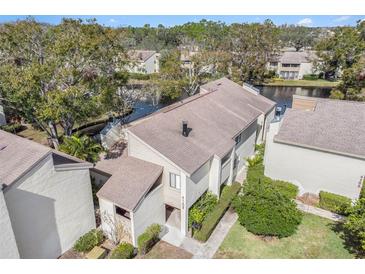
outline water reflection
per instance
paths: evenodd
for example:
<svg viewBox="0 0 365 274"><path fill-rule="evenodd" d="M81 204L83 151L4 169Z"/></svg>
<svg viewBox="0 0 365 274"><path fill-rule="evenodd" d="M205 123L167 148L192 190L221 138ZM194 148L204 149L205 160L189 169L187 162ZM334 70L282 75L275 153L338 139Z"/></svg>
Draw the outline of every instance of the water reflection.
<svg viewBox="0 0 365 274"><path fill-rule="evenodd" d="M257 86L261 90L261 94L266 97L276 102L278 106L282 106L286 105L288 107L292 107L292 94L307 96L312 97L316 97L327 98L330 94L331 88L309 87L294 87L272 86Z"/></svg>

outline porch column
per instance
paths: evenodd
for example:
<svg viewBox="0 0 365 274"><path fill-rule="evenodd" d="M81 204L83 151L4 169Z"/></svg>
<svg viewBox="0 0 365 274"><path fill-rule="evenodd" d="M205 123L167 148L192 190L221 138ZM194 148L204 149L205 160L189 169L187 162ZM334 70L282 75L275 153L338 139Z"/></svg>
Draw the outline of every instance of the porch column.
<svg viewBox="0 0 365 274"><path fill-rule="evenodd" d="M189 235L188 234L188 217L187 198L186 200L187 194L187 180L186 176L182 171L181 173L181 233L185 236Z"/></svg>
<svg viewBox="0 0 365 274"><path fill-rule="evenodd" d="M219 197L220 190L221 172L221 160L218 156L214 155L210 169L209 180L209 191L210 191L215 195L218 197Z"/></svg>

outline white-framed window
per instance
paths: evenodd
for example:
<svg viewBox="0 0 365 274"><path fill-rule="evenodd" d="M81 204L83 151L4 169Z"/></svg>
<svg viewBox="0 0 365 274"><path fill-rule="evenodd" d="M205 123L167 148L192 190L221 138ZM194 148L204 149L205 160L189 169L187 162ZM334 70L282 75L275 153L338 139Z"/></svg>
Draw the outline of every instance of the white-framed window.
<svg viewBox="0 0 365 274"><path fill-rule="evenodd" d="M176 189L180 190L181 188L181 186L180 175L174 174L175 173L170 173L170 187Z"/></svg>

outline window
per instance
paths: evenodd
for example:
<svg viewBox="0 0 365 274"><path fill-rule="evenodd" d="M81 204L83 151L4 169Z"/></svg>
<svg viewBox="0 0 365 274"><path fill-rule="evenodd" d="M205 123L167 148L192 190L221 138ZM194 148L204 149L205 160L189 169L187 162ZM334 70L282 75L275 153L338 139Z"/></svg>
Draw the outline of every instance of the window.
<svg viewBox="0 0 365 274"><path fill-rule="evenodd" d="M292 64L284 63L283 62L282 67L298 67L301 65L299 64Z"/></svg>
<svg viewBox="0 0 365 274"><path fill-rule="evenodd" d="M270 62L270 66L275 67L278 65L278 62Z"/></svg>
<svg viewBox="0 0 365 274"><path fill-rule="evenodd" d="M170 187L177 189L180 189L181 188L180 177L179 175L172 173L170 173Z"/></svg>
<svg viewBox="0 0 365 274"><path fill-rule="evenodd" d="M236 145L240 143L242 138L241 134L239 135L235 138Z"/></svg>
<svg viewBox="0 0 365 274"><path fill-rule="evenodd" d="M115 206L116 214L124 217L128 219L130 219L130 213L127 211L117 206Z"/></svg>

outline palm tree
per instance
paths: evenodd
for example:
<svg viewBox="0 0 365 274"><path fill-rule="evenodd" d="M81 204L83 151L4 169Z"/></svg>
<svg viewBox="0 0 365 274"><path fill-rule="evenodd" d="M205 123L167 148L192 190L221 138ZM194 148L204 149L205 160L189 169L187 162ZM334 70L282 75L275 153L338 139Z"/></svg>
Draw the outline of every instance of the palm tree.
<svg viewBox="0 0 365 274"><path fill-rule="evenodd" d="M60 150L68 154L76 157L80 159L88 161L94 163L99 160L99 155L103 148L91 138L86 135L81 136L77 135L73 135L65 138L60 146Z"/></svg>

